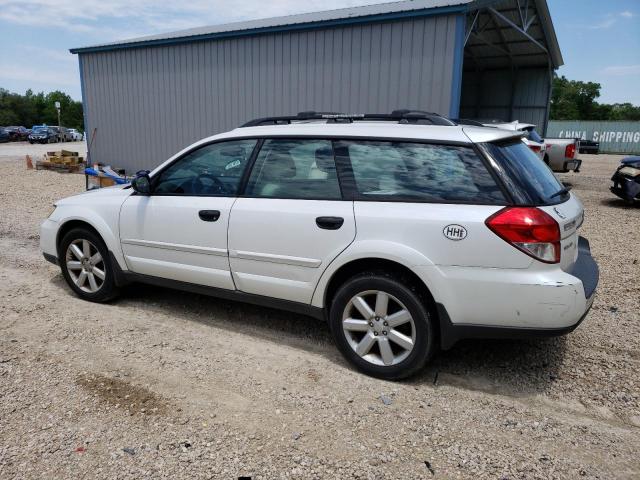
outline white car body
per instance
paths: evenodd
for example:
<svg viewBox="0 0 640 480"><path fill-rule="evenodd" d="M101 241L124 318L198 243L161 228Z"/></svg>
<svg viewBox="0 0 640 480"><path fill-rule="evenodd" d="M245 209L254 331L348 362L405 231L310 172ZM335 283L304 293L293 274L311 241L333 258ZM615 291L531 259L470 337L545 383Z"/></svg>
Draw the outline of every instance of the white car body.
<svg viewBox="0 0 640 480"><path fill-rule="evenodd" d="M562 234L560 263L545 264L518 250L488 229L485 221L506 205L478 205L392 201L322 200L268 198L138 195L129 186L115 186L70 197L57 202L55 212L41 224L41 248L48 260L59 260L60 231L70 222L89 224L103 239L119 271L143 278L153 278L269 299L317 312L328 309L327 293L331 280L343 267L372 259L392 262L412 272L427 287L440 314L441 346L447 348L479 327L524 331L564 332L573 329L588 312L594 297L574 271L582 243L577 235L584 211L581 203L572 193L561 203L538 207L558 222ZM329 124L311 122L286 125L248 127L209 137L181 151L150 173L150 178L198 146L238 138L295 138L322 137L431 140L475 145L513 136L510 132L477 127L405 125L376 122L361 122ZM345 223L337 230L317 229L313 221L320 216L342 217ZM460 241L453 241L442 233L450 225L463 225L467 235ZM197 218L199 210L219 210L219 221L205 223ZM465 333L456 333L456 327L468 327Z"/></svg>
<svg viewBox="0 0 640 480"><path fill-rule="evenodd" d="M71 134L71 140L74 141L82 141L83 139L83 134L79 133L76 129L68 129L69 134Z"/></svg>

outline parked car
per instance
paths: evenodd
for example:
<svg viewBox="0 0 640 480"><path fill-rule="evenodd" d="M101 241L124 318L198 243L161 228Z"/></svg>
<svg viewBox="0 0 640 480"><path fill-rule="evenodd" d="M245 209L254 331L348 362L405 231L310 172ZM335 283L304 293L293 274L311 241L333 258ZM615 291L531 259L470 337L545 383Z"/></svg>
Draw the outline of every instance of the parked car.
<svg viewBox="0 0 640 480"><path fill-rule="evenodd" d="M572 171L579 172L582 161L576 157L579 145L579 139L573 138L547 138L543 139L546 146L546 154L545 161L554 172L567 172Z"/></svg>
<svg viewBox="0 0 640 480"><path fill-rule="evenodd" d="M101 303L113 299L128 282L138 281L279 308L328 320L336 344L345 357L361 371L380 378L397 379L416 373L440 348L447 349L461 338L532 337L566 334L576 328L591 308L599 274L587 241L578 234L583 220L583 205L522 142L518 132L458 125L438 115L400 110L388 115L303 114L254 120L232 131L206 138L181 151L150 172L140 172L130 185L95 190L61 200L41 226L40 240L45 259L59 265L70 289L82 299Z"/></svg>
<svg viewBox="0 0 640 480"><path fill-rule="evenodd" d="M631 205L634 201L640 199L640 156L630 156L623 159L611 179L615 183L610 188L613 193Z"/></svg>
<svg viewBox="0 0 640 480"><path fill-rule="evenodd" d="M592 154L599 154L599 142L588 140L582 140L582 138L579 142L579 153Z"/></svg>
<svg viewBox="0 0 640 480"><path fill-rule="evenodd" d="M28 139L29 131L25 127L21 126L10 126L5 128L9 134L12 141L24 141Z"/></svg>
<svg viewBox="0 0 640 480"><path fill-rule="evenodd" d="M67 129L67 130L71 137L71 141L82 141L83 139L83 134L72 128L73 129Z"/></svg>
<svg viewBox="0 0 640 480"><path fill-rule="evenodd" d="M64 127L56 126L52 126L48 128L50 128L54 130L57 134L60 142L67 142L72 141L72 136L70 132Z"/></svg>
<svg viewBox="0 0 640 480"><path fill-rule="evenodd" d="M43 143L41 144L50 143L56 143L60 141L58 132L51 128L41 128L34 128L32 132L28 137L29 143Z"/></svg>
<svg viewBox="0 0 640 480"><path fill-rule="evenodd" d="M0 143L3 143L11 141L10 140L10 135L8 131L4 127L0 127Z"/></svg>

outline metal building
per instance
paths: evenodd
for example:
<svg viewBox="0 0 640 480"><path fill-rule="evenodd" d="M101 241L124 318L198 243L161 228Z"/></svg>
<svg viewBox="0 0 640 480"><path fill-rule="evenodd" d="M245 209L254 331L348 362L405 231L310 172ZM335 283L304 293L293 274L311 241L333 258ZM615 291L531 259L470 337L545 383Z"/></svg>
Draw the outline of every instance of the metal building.
<svg viewBox="0 0 640 480"><path fill-rule="evenodd" d="M543 132L547 125L552 72L563 63L546 0L413 0L192 29L70 50L78 54L87 137L92 161L126 168L129 172L153 167L195 140L232 128L252 118L313 110L320 111L385 113L400 108L427 110L451 117L516 119L537 124Z"/></svg>

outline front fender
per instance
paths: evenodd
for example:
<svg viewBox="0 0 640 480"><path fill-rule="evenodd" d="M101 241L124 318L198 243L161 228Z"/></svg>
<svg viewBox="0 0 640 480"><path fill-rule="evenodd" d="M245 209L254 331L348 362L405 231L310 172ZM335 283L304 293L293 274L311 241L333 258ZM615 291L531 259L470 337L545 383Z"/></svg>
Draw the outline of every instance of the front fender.
<svg viewBox="0 0 640 480"><path fill-rule="evenodd" d="M342 267L351 262L368 258L387 260L395 262L406 267L413 271L415 266L434 266L433 262L420 252L405 245L391 241L379 240L367 240L363 241L357 241L353 243L332 261L324 271L314 291L312 299L312 306L323 308L326 289L333 275Z"/></svg>
<svg viewBox="0 0 640 480"><path fill-rule="evenodd" d="M106 244L108 250L112 252L121 269L125 270L127 269L119 239L119 207L110 209L104 208L87 207L75 205L73 206L61 207L59 212L60 218L51 218L59 222L58 233L62 230L66 224L72 221L80 221L88 224L96 230ZM57 245L60 239L59 234L56 243Z"/></svg>

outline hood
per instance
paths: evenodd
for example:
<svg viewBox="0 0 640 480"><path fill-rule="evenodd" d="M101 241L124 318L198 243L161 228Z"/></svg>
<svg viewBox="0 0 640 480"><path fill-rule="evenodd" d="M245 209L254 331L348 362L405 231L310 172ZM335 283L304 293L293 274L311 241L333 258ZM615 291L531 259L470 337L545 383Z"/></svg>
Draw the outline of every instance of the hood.
<svg viewBox="0 0 640 480"><path fill-rule="evenodd" d="M125 197L129 195L134 191L130 188L130 184L126 184L122 185L116 185L109 187L85 191L69 197L60 200L54 203L58 206L74 204L90 202L94 199L98 199L108 197L116 197L118 196Z"/></svg>
<svg viewBox="0 0 640 480"><path fill-rule="evenodd" d="M625 158L621 160L621 164L623 165L632 166L640 168L640 156L631 156Z"/></svg>

